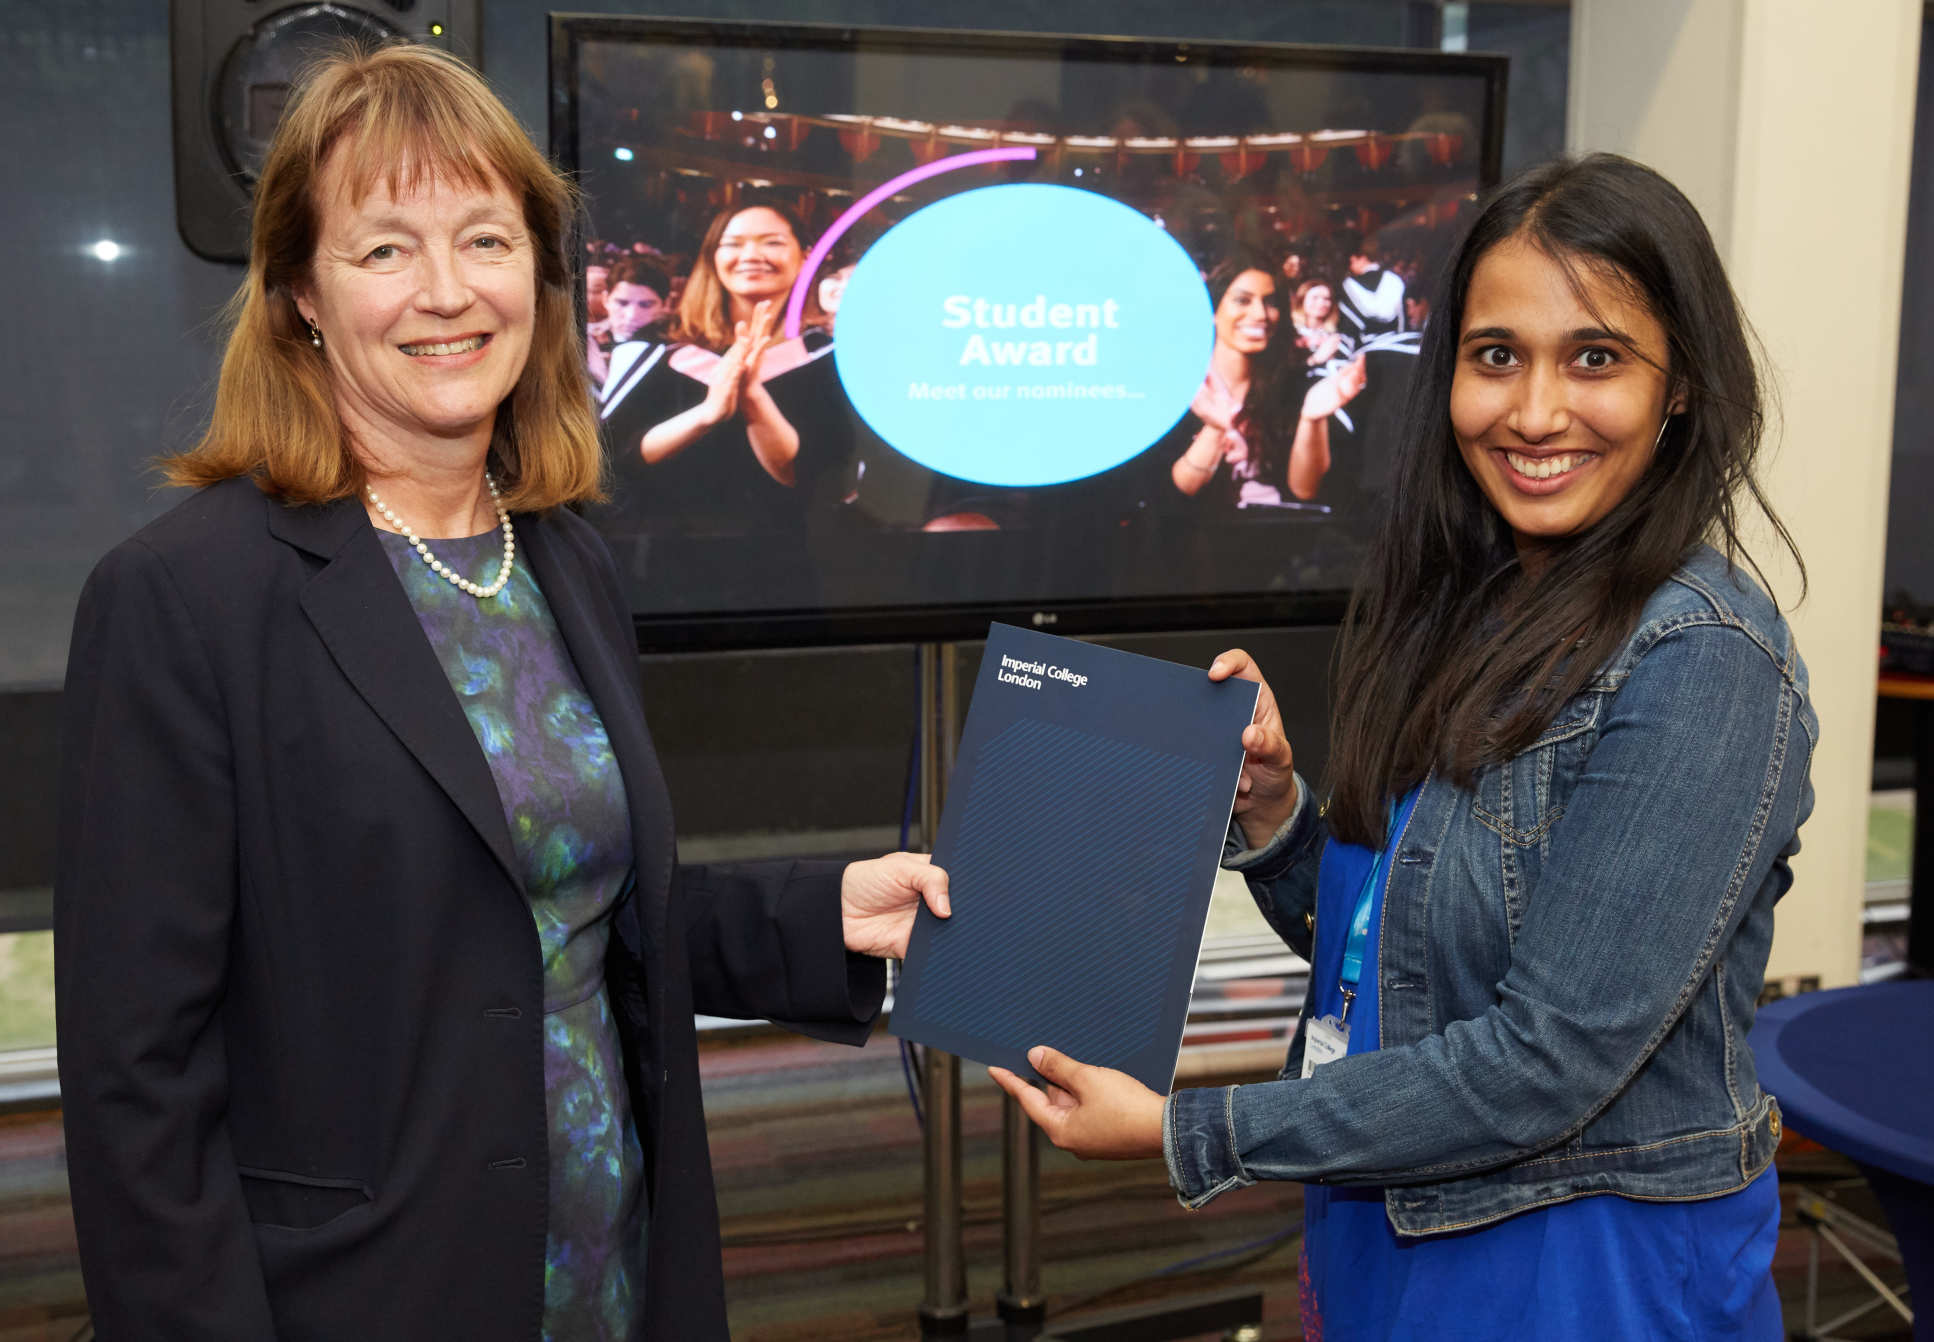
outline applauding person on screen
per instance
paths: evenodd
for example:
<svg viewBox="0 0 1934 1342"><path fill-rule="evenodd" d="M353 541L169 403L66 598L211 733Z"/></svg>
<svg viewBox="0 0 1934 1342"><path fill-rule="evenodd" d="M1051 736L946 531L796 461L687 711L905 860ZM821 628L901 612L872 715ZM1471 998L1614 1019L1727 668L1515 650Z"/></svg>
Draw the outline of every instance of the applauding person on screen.
<svg viewBox="0 0 1934 1342"><path fill-rule="evenodd" d="M802 333L789 339L781 329L788 298L800 275L808 238L792 210L772 201L729 207L716 215L702 240L666 337L670 349L635 403L651 414L607 407L606 420L623 491L660 525L697 533L719 534L799 526L814 503L825 503L848 454L845 402L829 357L833 345L815 295L808 293Z"/></svg>
<svg viewBox="0 0 1934 1342"><path fill-rule="evenodd" d="M1216 334L1208 372L1191 405L1192 423L1198 426L1170 470L1173 486L1186 496L1213 496L1231 508L1280 507L1286 494L1300 501L1313 498L1329 466L1328 419L1363 388L1362 362L1347 364L1312 385L1306 379L1306 359L1281 320L1276 274L1256 259L1239 256L1214 270L1208 278Z"/></svg>

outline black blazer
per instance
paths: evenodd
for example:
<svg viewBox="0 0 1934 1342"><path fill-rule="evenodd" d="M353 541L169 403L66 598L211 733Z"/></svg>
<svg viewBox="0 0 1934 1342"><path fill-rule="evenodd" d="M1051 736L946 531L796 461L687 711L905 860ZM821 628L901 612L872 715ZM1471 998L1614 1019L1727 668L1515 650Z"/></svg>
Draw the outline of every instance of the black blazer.
<svg viewBox="0 0 1934 1342"><path fill-rule="evenodd" d="M86 1288L100 1338L199 1342L535 1342L540 1332L548 1189L540 950L487 761L358 501L288 509L239 479L197 493L104 558L80 598L64 700L56 919L58 1041L72 1195ZM645 1337L679 1342L726 1337L716 1210L698 1082L693 1013L777 1018L824 1038L862 1042L884 991L882 964L843 951L833 864L677 865L668 800L639 702L631 625L610 557L589 525L563 510L518 519L519 561L530 563L611 740L629 795L638 880L616 913L605 977L621 1030L651 1200Z"/></svg>

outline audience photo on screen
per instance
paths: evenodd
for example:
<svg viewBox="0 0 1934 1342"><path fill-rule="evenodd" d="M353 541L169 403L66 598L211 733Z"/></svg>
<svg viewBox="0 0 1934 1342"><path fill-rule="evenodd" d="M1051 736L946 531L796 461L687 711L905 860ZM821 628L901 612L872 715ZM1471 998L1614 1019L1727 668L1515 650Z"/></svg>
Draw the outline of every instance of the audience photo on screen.
<svg viewBox="0 0 1934 1342"><path fill-rule="evenodd" d="M1400 333L1406 330L1404 300L1406 285L1400 273L1382 266L1380 245L1376 236L1365 236L1346 244L1348 272L1342 283L1338 301L1344 330L1354 337L1359 347L1366 341L1381 335Z"/></svg>
<svg viewBox="0 0 1934 1342"><path fill-rule="evenodd" d="M648 251L670 279L670 318L623 343L604 321L599 410L613 503L595 515L645 610L805 609L824 601L891 607L915 591L1034 592L1062 583L1069 590L1341 590L1356 566L1388 487L1387 421L1404 400L1416 349L1401 297L1435 283L1441 258L1474 203L1483 169L1482 138L1440 135L1405 152L1414 92L1393 76L1289 98L1290 75L1269 75L1269 98L1209 96L1128 75L1051 89L992 59L985 87L942 94L923 78L852 101L852 76L877 56L756 47L783 93L777 106L749 105L728 85L686 85L674 50L646 37L597 37L580 53L576 155L603 264ZM913 444L891 442L847 394L867 368L843 299L872 285L875 245L925 210L959 195L1019 186L1064 188L1114 199L1162 230L1205 278L1241 253L1270 281L1275 311L1265 354L1245 355L1222 340L1219 387L1202 375L1217 336L1205 320L1188 382L1104 470L1054 483L991 483L967 456L937 471ZM1028 256L1069 240L1016 238L1012 258L984 268L990 294L1011 285L1022 300L1051 285L1021 278ZM735 357L736 323L770 300L765 324L781 322L794 296L804 309L796 346L757 328ZM721 219L779 249L740 268L719 255ZM1345 319L1342 287L1358 251L1357 280L1392 311ZM995 163L950 162L993 146L1032 151ZM1257 529L1294 528L1279 548L1258 554ZM1061 443L1028 429L1032 450L1053 455ZM1362 109L1390 100L1382 125L1365 124ZM751 50L722 40L707 59ZM1080 435L1114 433L1099 416ZM831 237L810 276L803 261Z"/></svg>
<svg viewBox="0 0 1934 1342"><path fill-rule="evenodd" d="M612 363L613 352L628 343L636 342L669 315L671 286L664 269L645 257L627 256L617 260L606 270L603 303L606 313L605 319L591 322L587 330L587 366L600 390L600 400L605 399L614 384ZM633 362L641 351L632 351Z"/></svg>
<svg viewBox="0 0 1934 1342"><path fill-rule="evenodd" d="M593 255L587 262L584 273L587 321L592 323L603 321L605 314L604 303L609 267L608 261L601 255Z"/></svg>
<svg viewBox="0 0 1934 1342"><path fill-rule="evenodd" d="M673 315L642 331L663 336L616 347L603 403L605 432L617 479L620 509L643 522L694 533L796 528L814 508L837 508L835 479L844 472L850 437L845 402L829 357L833 345L816 295L809 294L800 336L783 336L783 312L811 240L797 214L784 203L754 199L717 211L699 245ZM607 308L623 299L615 280L626 273L621 260L608 278Z"/></svg>
<svg viewBox="0 0 1934 1342"><path fill-rule="evenodd" d="M1290 316L1296 333L1297 343L1306 353L1306 363L1313 367L1324 365L1347 349L1347 339L1339 331L1339 320L1332 287L1325 279L1309 279L1296 286Z"/></svg>
<svg viewBox="0 0 1934 1342"><path fill-rule="evenodd" d="M1239 255L1213 271L1208 280L1216 337L1208 371L1183 423L1194 428L1170 472L1172 483L1183 495L1212 497L1219 505L1238 509L1283 507L1314 499L1330 464L1329 419L1361 391L1365 380L1362 360L1348 361L1313 382L1305 375L1306 360L1281 316L1276 269L1253 257Z"/></svg>

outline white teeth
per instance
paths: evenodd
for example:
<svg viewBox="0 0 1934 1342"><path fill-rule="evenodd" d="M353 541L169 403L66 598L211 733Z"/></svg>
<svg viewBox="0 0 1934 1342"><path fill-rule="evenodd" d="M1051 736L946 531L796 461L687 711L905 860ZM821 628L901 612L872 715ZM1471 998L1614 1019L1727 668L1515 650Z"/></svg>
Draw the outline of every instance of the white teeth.
<svg viewBox="0 0 1934 1342"><path fill-rule="evenodd" d="M1589 459L1589 454L1567 454L1540 459L1523 456L1506 451L1505 456L1514 471L1529 478L1546 479L1566 474L1575 469Z"/></svg>
<svg viewBox="0 0 1934 1342"><path fill-rule="evenodd" d="M487 338L481 334L460 341L410 345L404 345L400 347L404 353L414 356L454 354L468 352L481 348Z"/></svg>

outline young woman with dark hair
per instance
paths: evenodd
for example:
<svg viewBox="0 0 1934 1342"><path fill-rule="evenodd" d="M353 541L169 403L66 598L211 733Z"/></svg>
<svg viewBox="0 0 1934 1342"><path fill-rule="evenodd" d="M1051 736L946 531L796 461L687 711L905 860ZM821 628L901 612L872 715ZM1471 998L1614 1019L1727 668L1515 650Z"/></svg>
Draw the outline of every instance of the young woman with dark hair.
<svg viewBox="0 0 1934 1342"><path fill-rule="evenodd" d="M1359 360L1312 384L1292 326L1283 322L1275 273L1259 259L1240 255L1221 264L1207 279L1216 332L1209 369L1191 407L1193 429L1185 450L1172 462L1171 481L1183 495L1196 496L1211 487L1227 507L1281 504L1285 492L1300 500L1313 499L1329 466L1329 418L1363 388L1363 366Z"/></svg>
<svg viewBox="0 0 1934 1342"><path fill-rule="evenodd" d="M1753 476L1761 434L1760 390L1747 331L1707 230L1682 193L1636 162L1602 155L1546 165L1510 183L1482 210L1453 259L1423 342L1389 514L1348 615L1339 652L1328 802L1310 800L1266 684L1250 728L1226 865L1244 873L1265 917L1313 965L1311 996L1280 1081L1159 1097L1125 1076L1038 1050L1045 1093L996 1074L1061 1146L1092 1156L1163 1156L1188 1206L1262 1178L1305 1181L1304 1327L1343 1337L1779 1338L1782 1322L1769 1271L1780 1215L1771 1161L1781 1132L1777 1104L1759 1089L1746 1040L1799 827L1812 807L1808 771L1817 728L1803 664L1776 605L1745 572L1738 507L1747 499L1794 550ZM1218 656L1210 677L1263 678L1239 649Z"/></svg>

